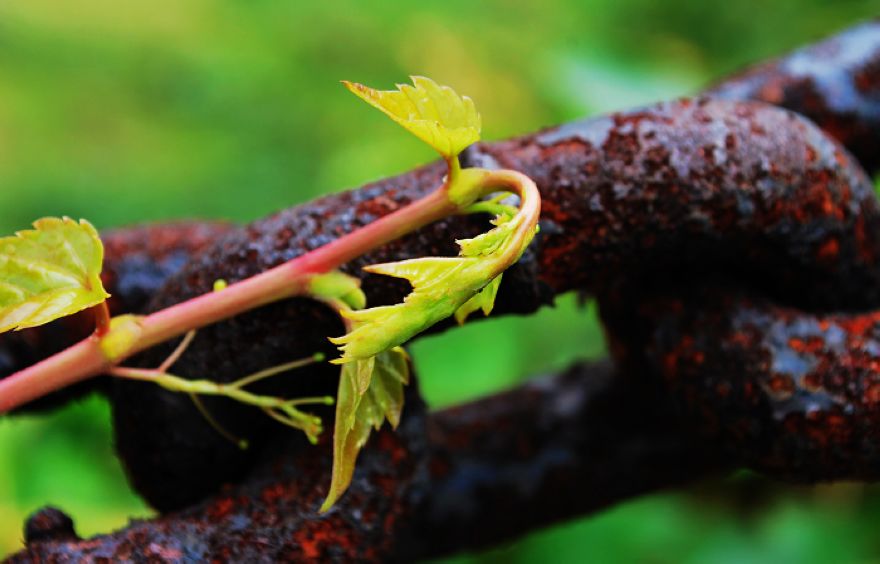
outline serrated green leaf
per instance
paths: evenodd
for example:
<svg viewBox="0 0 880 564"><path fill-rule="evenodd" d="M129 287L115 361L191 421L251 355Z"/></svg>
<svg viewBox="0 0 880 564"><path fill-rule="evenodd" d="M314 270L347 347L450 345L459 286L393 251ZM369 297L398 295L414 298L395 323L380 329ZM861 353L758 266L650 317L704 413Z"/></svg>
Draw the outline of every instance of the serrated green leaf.
<svg viewBox="0 0 880 564"><path fill-rule="evenodd" d="M355 363L355 375L356 390L359 396L363 396L367 391L369 387L375 366L376 357L371 357Z"/></svg>
<svg viewBox="0 0 880 564"><path fill-rule="evenodd" d="M456 320L459 325L463 324L469 315L478 310L482 310L484 316L488 316L491 312L493 308L502 277L500 274L478 293L456 310L455 315Z"/></svg>
<svg viewBox="0 0 880 564"><path fill-rule="evenodd" d="M358 453L366 443L373 428L378 430L386 419L394 429L399 424L404 402L404 385L409 382L409 359L405 351L398 346L366 361L351 362L342 367L338 392L334 433L333 464L331 483L326 500L320 510L327 511L347 489L351 482ZM361 391L362 380L367 372L367 386Z"/></svg>
<svg viewBox="0 0 880 564"><path fill-rule="evenodd" d="M500 274L518 259L534 235L534 228L520 229L534 221L518 215L513 217L499 216L496 220L497 226L488 232L471 239L457 241L461 248L461 257L428 257L368 266L363 269L369 272L406 279L412 286L412 290L400 304L355 311L343 311L342 315L348 319L353 327L345 336L330 339L343 353L342 357L332 362L342 363L369 358L384 350L403 344L414 336L442 320L454 316L462 323L471 312L481 309L487 314L491 312L500 282Z"/></svg>
<svg viewBox="0 0 880 564"><path fill-rule="evenodd" d="M480 138L481 119L475 108L473 101L468 96L460 96L447 86L440 86L430 79L418 76L412 76L413 85L397 85L398 90L384 91L376 90L360 84L343 81L344 85L355 94L378 109L433 148L446 158L453 157Z"/></svg>
<svg viewBox="0 0 880 564"><path fill-rule="evenodd" d="M342 358L333 362L346 362L366 359L392 347L401 345L415 335L451 315L486 284L486 278L491 279L484 270L489 266L478 258L455 257L430 257L364 267L366 271L407 279L414 289L400 304L341 313L354 325L353 330L341 337L331 339L344 353Z"/></svg>
<svg viewBox="0 0 880 564"><path fill-rule="evenodd" d="M490 255L498 250L510 237L516 226L515 222L510 221L510 217L499 217L495 221L496 228L470 239L456 240L461 249L461 256L470 257L477 257Z"/></svg>
<svg viewBox="0 0 880 564"><path fill-rule="evenodd" d="M100 281L103 259L103 246L94 227L85 220L79 222L66 218L43 218L34 223L34 229L17 232L14 236L0 238L0 332L38 326L99 304L109 297Z"/></svg>
<svg viewBox="0 0 880 564"><path fill-rule="evenodd" d="M440 283L444 277L452 275L465 266L465 262L457 257L426 257L422 258L411 259L390 263L384 263L365 266L364 270L371 273L406 279L414 286L424 287ZM352 312L356 314L363 312Z"/></svg>

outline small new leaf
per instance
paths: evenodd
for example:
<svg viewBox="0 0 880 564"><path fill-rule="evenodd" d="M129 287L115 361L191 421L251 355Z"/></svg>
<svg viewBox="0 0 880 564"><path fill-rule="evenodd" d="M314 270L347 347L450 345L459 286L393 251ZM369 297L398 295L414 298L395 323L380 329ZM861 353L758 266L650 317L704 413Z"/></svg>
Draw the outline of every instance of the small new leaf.
<svg viewBox="0 0 880 564"><path fill-rule="evenodd" d="M487 232L470 239L457 240L461 250L460 252L461 256L470 257L479 257L492 255L510 239L516 229L517 223L511 220L510 216L499 216L492 223L497 226Z"/></svg>
<svg viewBox="0 0 880 564"><path fill-rule="evenodd" d="M458 241L461 248L460 257L428 257L368 266L363 269L369 272L407 279L412 287L412 292L406 296L403 303L355 311L344 311L340 313L351 322L352 330L342 337L329 339L339 347L344 356L332 362L343 363L366 359L392 347L403 344L414 336L442 320L454 315L461 324L469 314L479 309L488 315L494 304L503 271L517 261L535 234L536 218L519 214L512 217L506 215L496 217L496 228L474 238Z"/></svg>
<svg viewBox="0 0 880 564"><path fill-rule="evenodd" d="M341 337L330 339L333 343L340 346L343 356L333 362L341 363L366 359L392 347L403 344L413 336L442 320L449 317L483 287L496 273L489 275L485 270L486 265L480 259L461 257L427 257L364 267L367 272L407 279L414 289L400 304L355 311L341 311L342 315L349 320L353 330Z"/></svg>
<svg viewBox="0 0 880 564"><path fill-rule="evenodd" d="M341 372L337 402L334 436L332 479L327 497L320 510L324 512L331 508L351 483L358 454L369 438L372 429L378 430L386 419L394 429L399 424L404 402L404 387L409 381L409 359L405 351L398 346L369 359L345 364ZM362 387L366 379L366 388Z"/></svg>
<svg viewBox="0 0 880 564"><path fill-rule="evenodd" d="M100 277L103 260L103 246L94 227L85 220L79 222L66 218L43 218L34 223L34 229L17 232L14 236L0 238L0 332L38 326L99 304L109 297L103 287Z"/></svg>
<svg viewBox="0 0 880 564"><path fill-rule="evenodd" d="M500 274L478 293L456 310L454 315L458 324L462 325L470 314L478 310L482 310L484 316L488 316L491 312L493 308L502 277Z"/></svg>
<svg viewBox="0 0 880 564"><path fill-rule="evenodd" d="M412 76L413 85L397 84L398 90L382 91L373 89L361 84L343 81L344 85L355 94L378 109L440 153L445 158L450 159L480 138L481 119L475 108L473 101L468 96L460 96L449 87L439 85L430 79L418 76Z"/></svg>
<svg viewBox="0 0 880 564"><path fill-rule="evenodd" d="M514 216L508 212L497 216L493 222L497 227L471 239L459 240L457 242L461 249L461 256L468 257L480 257L489 256L496 252L512 237L517 223L512 220ZM503 275L499 275L493 279L481 290L456 310L454 316L459 325L463 324L469 315L478 310L482 310L484 316L488 316L492 311L501 281Z"/></svg>

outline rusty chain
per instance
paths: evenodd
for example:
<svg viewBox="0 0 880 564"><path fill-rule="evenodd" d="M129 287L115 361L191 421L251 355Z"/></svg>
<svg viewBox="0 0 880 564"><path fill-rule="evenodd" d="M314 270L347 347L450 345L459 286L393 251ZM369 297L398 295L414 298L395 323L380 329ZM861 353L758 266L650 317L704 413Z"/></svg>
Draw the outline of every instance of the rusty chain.
<svg viewBox="0 0 880 564"><path fill-rule="evenodd" d="M878 479L880 406L880 209L868 174L880 166L880 24L871 22L720 83L701 96L577 122L504 142L479 144L466 152L465 163L519 169L537 181L545 201L540 239L503 282L498 307L500 313L531 313L560 293L575 290L597 296L615 364L573 368L567 375L427 417L414 389L401 434L379 433L347 498L326 518L315 514L329 459L301 447L296 438L273 432L244 408L217 401L210 407L227 426L244 435L265 437L256 447L285 442L289 456L257 461L221 440L183 398L127 382L114 382L107 390L113 404L118 449L138 492L169 515L92 541L77 541L66 519L47 511L30 521L28 547L18 559L141 555L148 547L155 559L323 557L340 560L424 557L489 544L552 521L595 510L636 494L742 465L787 480ZM244 228L187 225L107 236L111 292L121 295L117 311L157 308L209 290L215 279L237 280L316 247L401 206L437 186L443 168L432 166L288 210ZM324 336L340 331L333 314L305 300L290 300L203 330L178 369L187 375L210 373L227 380L265 364L327 348ZM453 251L451 233L461 236L481 229L477 218L459 217L436 224L347 266L355 274L363 264ZM38 331L0 340L0 364L6 372L51 352L72 329L57 326L51 338ZM372 303L391 303L406 291L393 281L367 276L363 285ZM297 393L332 391L332 374L320 367L298 384ZM149 269L161 248L163 272ZM222 483L240 483L215 495ZM189 239L194 228L206 237Z"/></svg>

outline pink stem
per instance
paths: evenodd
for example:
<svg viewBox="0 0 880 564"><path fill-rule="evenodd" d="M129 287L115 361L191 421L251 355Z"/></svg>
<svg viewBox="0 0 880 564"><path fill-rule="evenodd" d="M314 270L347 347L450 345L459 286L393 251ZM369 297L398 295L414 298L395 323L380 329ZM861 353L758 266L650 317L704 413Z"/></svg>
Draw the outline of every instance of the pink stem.
<svg viewBox="0 0 880 564"><path fill-rule="evenodd" d="M423 198L339 239L267 271L232 285L222 291L205 294L152 314L141 320L142 333L136 344L120 358L108 359L100 347L100 340L94 336L0 381L0 413L4 413L51 392L105 372L112 366L139 352L162 342L266 304L300 294L305 290L310 276L330 271L347 262L419 228L456 212L456 206L450 202L445 188L436 190Z"/></svg>

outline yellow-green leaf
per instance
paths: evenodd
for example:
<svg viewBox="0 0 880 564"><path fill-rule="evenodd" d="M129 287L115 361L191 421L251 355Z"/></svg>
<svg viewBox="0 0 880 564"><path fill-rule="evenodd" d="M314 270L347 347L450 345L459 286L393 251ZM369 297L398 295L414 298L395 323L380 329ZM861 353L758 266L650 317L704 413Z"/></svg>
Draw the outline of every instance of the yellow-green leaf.
<svg viewBox="0 0 880 564"><path fill-rule="evenodd" d="M482 310L484 316L488 316L491 312L493 308L502 277L501 274L494 279L478 293L457 309L455 313L455 319L459 325L463 324L469 315L478 310Z"/></svg>
<svg viewBox="0 0 880 564"><path fill-rule="evenodd" d="M349 487L353 476L357 456L369 438L372 429L378 430L386 419L394 429L399 424L404 402L404 387L409 381L409 359L405 351L398 346L366 361L351 362L342 367L338 392L333 443L333 465L331 483L326 500L321 508L322 512L327 511ZM367 374L367 387L360 391L365 370Z"/></svg>
<svg viewBox="0 0 880 564"><path fill-rule="evenodd" d="M85 220L79 222L66 218L43 218L34 223L34 229L17 232L14 236L0 238L0 332L38 326L99 304L109 297L100 281L103 259L103 246L94 227Z"/></svg>
<svg viewBox="0 0 880 564"><path fill-rule="evenodd" d="M510 220L510 217L498 217L494 222L496 228L470 239L457 240L461 250L461 256L468 257L477 257L490 255L498 250L511 236L516 227L516 222Z"/></svg>
<svg viewBox="0 0 880 564"><path fill-rule="evenodd" d="M475 108L473 101L468 96L460 96L448 86L440 86L430 79L418 76L412 76L413 85L397 84L398 90L384 91L376 90L360 84L343 81L344 85L355 94L386 114L392 119L447 158L453 157L480 138L481 119Z"/></svg>
<svg viewBox="0 0 880 564"><path fill-rule="evenodd" d="M406 279L411 283L412 290L400 304L378 307L362 310L341 312L351 323L352 329L344 336L330 339L343 353L342 357L332 362L343 363L366 359L386 349L403 344L414 336L442 320L454 315L461 324L471 312L481 309L487 315L491 312L501 279L501 273L518 259L535 234L533 223L536 219L518 215L511 217L505 214L495 218L496 227L474 238L458 241L461 251L459 257L427 257L368 266L363 269L369 272Z"/></svg>
<svg viewBox="0 0 880 564"><path fill-rule="evenodd" d="M364 267L369 272L407 279L414 289L400 304L372 308L364 310L340 312L351 322L353 329L344 336L331 339L334 344L339 345L344 356L334 362L340 363L366 359L392 347L401 345L415 335L440 321L453 315L455 311L486 285L497 273L487 273L486 268L493 269L491 261L465 257L427 257Z"/></svg>

